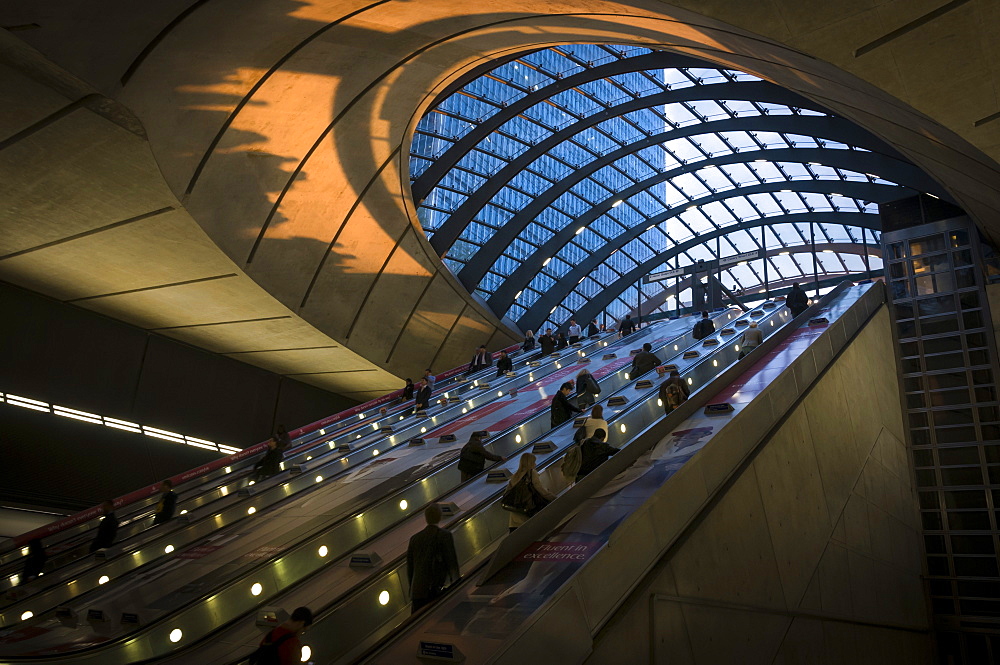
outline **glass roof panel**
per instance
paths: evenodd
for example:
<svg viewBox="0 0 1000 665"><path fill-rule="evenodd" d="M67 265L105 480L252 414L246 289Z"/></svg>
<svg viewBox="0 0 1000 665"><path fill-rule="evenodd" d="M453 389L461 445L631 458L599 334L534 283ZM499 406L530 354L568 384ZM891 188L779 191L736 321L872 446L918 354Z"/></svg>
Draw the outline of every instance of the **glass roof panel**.
<svg viewBox="0 0 1000 665"><path fill-rule="evenodd" d="M878 201L903 196L892 173L867 173L865 168L852 169L844 150L859 154L879 151L878 141L852 146L836 129L834 116L821 135L811 135L811 125L797 119L832 115L804 99L794 108L767 98L719 99L713 87L725 83L726 97L734 96L732 84L761 81L751 74L694 64L689 58L664 53L664 67L602 74L601 66L653 52L642 47L582 44L538 49L465 82L419 122L411 147L410 178L425 193L417 203L419 221L449 269L472 279L496 313L537 325L544 320L556 324L593 302L613 317L635 306L636 289L624 275L640 266L643 273L655 271L664 261L681 266L756 249L764 238L769 249L808 248L811 212L828 216L813 228L817 244L861 244L860 228L829 222L829 213L876 213ZM792 253L768 258L770 279L786 279L812 273L814 261L807 253ZM864 262L856 253L830 250L815 262L821 276L857 272ZM615 114L616 106L644 97L698 86L701 97L684 92L684 99ZM761 285L764 259L730 267L722 273L743 287ZM810 149L810 159L760 160L762 150ZM552 134L580 123L565 139L543 149ZM522 266L528 259L543 259L543 270L530 274ZM823 164L822 150L837 150L835 165ZM807 192L814 180L844 182L843 187L826 184ZM664 287L652 283L643 290L650 297L660 293ZM727 233L698 242L698 236L722 229ZM870 231L864 237L874 252L878 236ZM753 118L754 128L738 128L742 118ZM761 118L774 118L773 128L760 128ZM667 140L650 146L648 138L666 134ZM773 226L760 227L760 219L775 218ZM430 168L440 161L445 167L440 173ZM564 84L571 75L587 79ZM724 120L726 131L712 131ZM781 219L795 214L795 225ZM754 157L740 162L741 152ZM767 191L740 191L750 186Z"/></svg>

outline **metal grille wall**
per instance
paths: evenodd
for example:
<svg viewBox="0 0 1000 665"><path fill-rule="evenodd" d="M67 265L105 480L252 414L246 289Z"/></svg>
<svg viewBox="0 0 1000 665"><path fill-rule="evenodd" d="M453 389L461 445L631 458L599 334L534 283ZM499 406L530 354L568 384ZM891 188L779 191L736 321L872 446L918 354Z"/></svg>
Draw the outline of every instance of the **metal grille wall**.
<svg viewBox="0 0 1000 665"><path fill-rule="evenodd" d="M892 298L915 477L923 526L929 598L936 624L939 662L970 665L1000 661L1000 570L998 566L998 514L994 509L1000 501L1000 411L998 407L996 346L985 288L984 250L973 222L963 214L931 222L922 206L909 206L913 213L909 226L896 218L882 237L886 274ZM899 214L901 207L882 212L884 216Z"/></svg>

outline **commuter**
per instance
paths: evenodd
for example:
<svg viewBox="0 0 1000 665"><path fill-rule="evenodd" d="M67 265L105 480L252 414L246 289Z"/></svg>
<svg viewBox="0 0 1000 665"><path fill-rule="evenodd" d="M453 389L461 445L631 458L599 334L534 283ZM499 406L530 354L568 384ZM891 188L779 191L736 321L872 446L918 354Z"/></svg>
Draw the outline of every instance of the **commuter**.
<svg viewBox="0 0 1000 665"><path fill-rule="evenodd" d="M464 376L469 376L474 373L486 368L492 366L492 358L491 354L487 352L485 345L481 345L477 350L474 355Z"/></svg>
<svg viewBox="0 0 1000 665"><path fill-rule="evenodd" d="M524 342L522 346L522 351L527 352L534 351L536 344L536 342L533 331L529 330L525 334Z"/></svg>
<svg viewBox="0 0 1000 665"><path fill-rule="evenodd" d="M668 414L689 398L690 393L690 389L686 381L680 377L679 371L675 369L670 372L668 379L667 378L661 385L658 392L659 399L661 400L665 413Z"/></svg>
<svg viewBox="0 0 1000 665"><path fill-rule="evenodd" d="M423 379L432 391L433 391L436 379L434 375L432 374L430 369L426 369L424 374Z"/></svg>
<svg viewBox="0 0 1000 665"><path fill-rule="evenodd" d="M278 449L283 452L291 446L291 438L283 424L279 424L275 432L274 438L276 439Z"/></svg>
<svg viewBox="0 0 1000 665"><path fill-rule="evenodd" d="M603 429L597 429L592 437L584 441L581 447L581 451L582 459L580 468L576 478L577 482L596 469L610 457L620 450L611 446L606 441L607 432Z"/></svg>
<svg viewBox="0 0 1000 665"><path fill-rule="evenodd" d="M160 489L162 493L156 508L153 524L155 526L166 522L172 519L176 505L177 497L173 490L172 480L164 480L160 485ZM269 447L273 447L275 443L272 438L269 442Z"/></svg>
<svg viewBox="0 0 1000 665"><path fill-rule="evenodd" d="M313 613L308 607L297 607L292 613L289 619L267 633L260 643L257 650L250 656L249 662L253 665L297 665L301 660L302 647L299 637L313 622Z"/></svg>
<svg viewBox="0 0 1000 665"><path fill-rule="evenodd" d="M693 328L692 335L695 340L702 340L715 332L715 326L713 321L709 317L709 313L706 311L702 311L700 319Z"/></svg>
<svg viewBox="0 0 1000 665"><path fill-rule="evenodd" d="M414 398L415 391L415 387L412 380L406 377L404 387L402 391L401 401L408 401Z"/></svg>
<svg viewBox="0 0 1000 665"><path fill-rule="evenodd" d="M283 452L278 446L276 440L272 438L267 441L267 449L264 454L254 467L253 480L256 482L270 477L280 472L281 470L280 464L283 458Z"/></svg>
<svg viewBox="0 0 1000 665"><path fill-rule="evenodd" d="M809 307L807 294L799 287L798 283L793 283L790 291L786 297L785 304L791 311L794 318L804 312Z"/></svg>
<svg viewBox="0 0 1000 665"><path fill-rule="evenodd" d="M407 571L411 602L411 611L414 613L437 598L452 584L460 579L460 572L452 534L438 526L442 516L441 508L436 504L430 504L425 508L424 513L427 526L410 538L407 553Z"/></svg>
<svg viewBox="0 0 1000 665"><path fill-rule="evenodd" d="M592 410L590 416L586 418L580 428L582 432L577 438L582 441L591 438L598 429L602 429L605 431L609 431L608 423L604 418L602 405L595 405Z"/></svg>
<svg viewBox="0 0 1000 665"><path fill-rule="evenodd" d="M114 543L117 532L120 523L114 513L114 503L110 500L105 500L102 505L103 517L98 527L96 536L92 542L89 551L92 553L100 549L105 549L109 547Z"/></svg>
<svg viewBox="0 0 1000 665"><path fill-rule="evenodd" d="M582 331L581 326L577 324L575 320L571 320L568 330L569 338L569 344L574 344L579 342L582 336Z"/></svg>
<svg viewBox="0 0 1000 665"><path fill-rule="evenodd" d="M585 367L577 374L575 385L577 393L577 404L581 409L585 409L589 407L595 402L597 397L601 393L600 388L590 372Z"/></svg>
<svg viewBox="0 0 1000 665"><path fill-rule="evenodd" d="M415 411L425 410L429 407L432 394L432 390L431 385L427 383L426 379L421 379L417 385L417 390L415 396Z"/></svg>
<svg viewBox="0 0 1000 665"><path fill-rule="evenodd" d="M497 377L501 377L507 372L513 371L513 364L506 351L502 350L501 349L499 357L497 360Z"/></svg>
<svg viewBox="0 0 1000 665"><path fill-rule="evenodd" d="M568 340L563 332L558 332L556 338L556 350L568 348L569 344Z"/></svg>
<svg viewBox="0 0 1000 665"><path fill-rule="evenodd" d="M501 462L506 461L504 457L491 453L485 449L481 435L474 433L469 440L461 450L458 466L461 476L461 481L464 482L481 473L485 468L485 461Z"/></svg>
<svg viewBox="0 0 1000 665"><path fill-rule="evenodd" d="M47 560L47 555L40 538L34 538L28 544L28 553L24 558L24 565L20 575L19 584L22 585L36 578L42 573Z"/></svg>
<svg viewBox="0 0 1000 665"><path fill-rule="evenodd" d="M757 321L751 321L742 338L740 345L741 349L738 357L741 359L762 343L763 339L762 331L758 327Z"/></svg>
<svg viewBox="0 0 1000 665"><path fill-rule="evenodd" d="M564 382L551 401L550 422L553 428L558 426L567 421L571 418L573 413L580 413L584 411L572 403L568 398L574 387L572 382Z"/></svg>
<svg viewBox="0 0 1000 665"><path fill-rule="evenodd" d="M587 332L587 336L591 338L597 336L601 332L599 328L597 323L597 319L595 319L589 324Z"/></svg>
<svg viewBox="0 0 1000 665"><path fill-rule="evenodd" d="M548 490L538 473L536 467L536 456L531 453L523 453L520 458L518 470L510 479L508 483L508 492L526 479L526 484L534 499L534 504L531 513L510 511L509 520L509 532L513 532L518 527L524 524L530 516L536 513L545 505L555 499L554 495Z"/></svg>
<svg viewBox="0 0 1000 665"><path fill-rule="evenodd" d="M635 331L635 324L632 320L630 315L626 315L619 325L620 336L624 337L630 334Z"/></svg>
<svg viewBox="0 0 1000 665"><path fill-rule="evenodd" d="M660 359L651 351L652 347L650 343L645 343L639 353L634 356L629 375L631 379L635 379L660 365Z"/></svg>
<svg viewBox="0 0 1000 665"><path fill-rule="evenodd" d="M548 355L552 353L556 350L556 342L551 334L551 330L547 330L544 334L539 337L538 340L542 355Z"/></svg>

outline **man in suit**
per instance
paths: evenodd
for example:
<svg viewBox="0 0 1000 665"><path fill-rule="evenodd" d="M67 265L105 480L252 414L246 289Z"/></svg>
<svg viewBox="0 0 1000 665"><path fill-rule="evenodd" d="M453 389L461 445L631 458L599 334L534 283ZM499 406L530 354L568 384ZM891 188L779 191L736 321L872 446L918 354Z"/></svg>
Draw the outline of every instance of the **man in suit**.
<svg viewBox="0 0 1000 665"><path fill-rule="evenodd" d="M460 572L452 534L438 526L442 516L440 507L436 504L430 504L424 511L427 527L410 538L407 553L407 569L412 611L414 613L440 596L448 586L459 580Z"/></svg>
<svg viewBox="0 0 1000 665"><path fill-rule="evenodd" d="M492 365L492 358L491 354L487 352L485 345L481 345L477 350L469 366L465 376L468 376Z"/></svg>
<svg viewBox="0 0 1000 665"><path fill-rule="evenodd" d="M417 383L418 387L415 398L415 411L426 410L429 406L432 394L431 386L423 379Z"/></svg>
<svg viewBox="0 0 1000 665"><path fill-rule="evenodd" d="M579 408L569 400L569 396L572 392L574 388L573 382L565 382L560 388L553 397L551 401L550 412L550 426L554 428L571 419L573 413L582 413L583 409Z"/></svg>

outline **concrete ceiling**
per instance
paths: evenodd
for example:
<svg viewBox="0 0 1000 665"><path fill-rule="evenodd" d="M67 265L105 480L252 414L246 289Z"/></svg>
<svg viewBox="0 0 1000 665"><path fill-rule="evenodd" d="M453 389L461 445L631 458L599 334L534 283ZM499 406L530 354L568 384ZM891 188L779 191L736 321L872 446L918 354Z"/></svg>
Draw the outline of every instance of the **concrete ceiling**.
<svg viewBox="0 0 1000 665"><path fill-rule="evenodd" d="M489 59L534 47L575 42L636 43L682 52L755 74L814 99L892 144L941 183L1000 245L1000 109L995 86L1000 37L982 26L1000 25L1000 6L993 1L827 0L694 1L500 0L380 0L165 0L152 5L121 0L7 0L0 13L0 98L5 106L0 118L0 278L360 400L393 389L401 376L458 365L480 342L499 348L517 338L447 272L416 225L405 157L415 122L449 81Z"/></svg>

